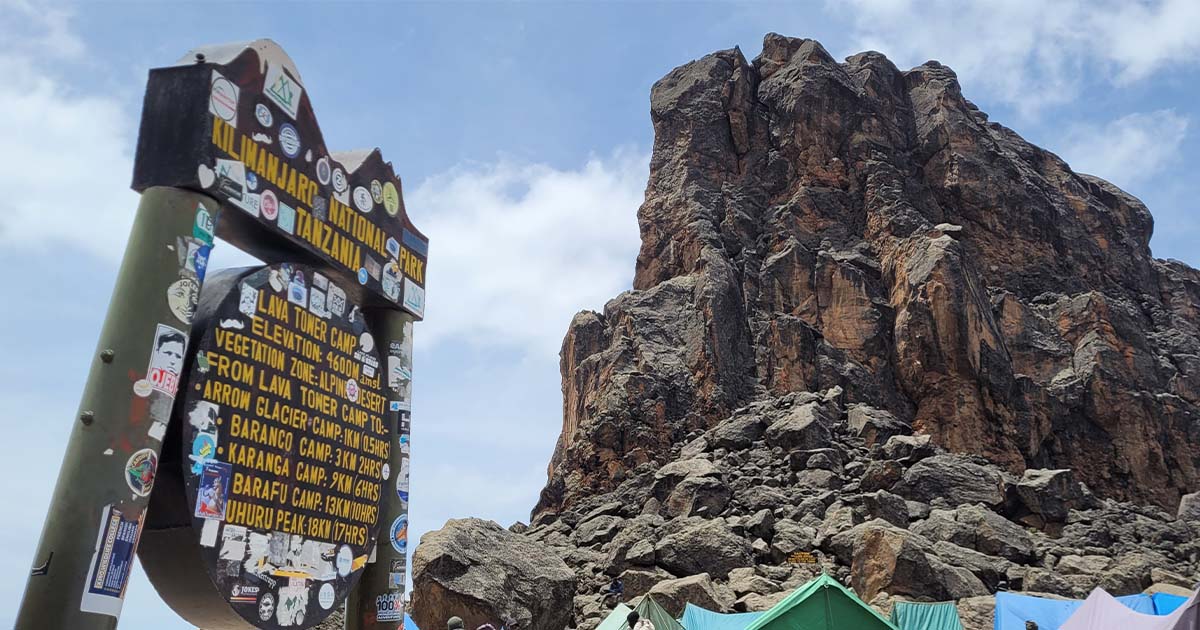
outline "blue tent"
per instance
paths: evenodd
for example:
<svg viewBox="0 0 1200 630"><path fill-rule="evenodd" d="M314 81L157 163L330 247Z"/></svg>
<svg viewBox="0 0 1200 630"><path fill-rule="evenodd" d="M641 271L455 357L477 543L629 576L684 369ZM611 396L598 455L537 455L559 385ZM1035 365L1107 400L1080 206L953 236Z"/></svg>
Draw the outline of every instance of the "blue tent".
<svg viewBox="0 0 1200 630"><path fill-rule="evenodd" d="M1083 604L1083 600L1057 600L1006 592L997 592L996 599L994 630L1025 630L1025 621L1035 621L1040 629L1049 630L1056 630ZM1150 615L1155 615L1155 606L1150 595L1138 594L1115 598L1134 611Z"/></svg>
<svg viewBox="0 0 1200 630"><path fill-rule="evenodd" d="M1159 592L1151 595L1154 607L1155 614L1162 616L1168 615L1173 612L1187 601L1187 597L1166 593Z"/></svg>
<svg viewBox="0 0 1200 630"><path fill-rule="evenodd" d="M726 614L714 612L687 602L683 615L680 620L682 626L687 630L743 630L761 616L764 612L757 612Z"/></svg>

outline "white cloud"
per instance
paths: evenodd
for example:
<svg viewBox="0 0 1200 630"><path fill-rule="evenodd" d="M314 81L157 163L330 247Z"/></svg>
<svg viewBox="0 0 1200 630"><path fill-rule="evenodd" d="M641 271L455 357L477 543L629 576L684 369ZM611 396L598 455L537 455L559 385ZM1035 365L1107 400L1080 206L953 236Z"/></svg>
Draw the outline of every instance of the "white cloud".
<svg viewBox="0 0 1200 630"><path fill-rule="evenodd" d="M1120 85L1143 78L1171 64L1194 64L1200 61L1200 4L1194 0L1161 0L1135 3L1118 0L1045 2L1041 0L1008 0L1004 2L958 2L954 0L852 0L828 4L830 11L852 19L852 43L856 49L878 49L902 67L910 67L934 58L954 68L971 94L980 92L1006 102L1028 117L1047 107L1075 99L1089 74Z"/></svg>
<svg viewBox="0 0 1200 630"><path fill-rule="evenodd" d="M1102 125L1077 125L1070 128L1063 140L1061 153L1074 170L1099 176L1125 188L1131 187L1147 181L1167 168L1180 157L1181 146L1189 128L1189 119L1171 110L1159 110L1154 112L1129 114Z"/></svg>
<svg viewBox="0 0 1200 630"><path fill-rule="evenodd" d="M21 1L0 0L0 68L0 138L4 138L4 150L0 155L0 188L6 191L0 204L0 241L5 247L44 251L60 245L73 245L112 261L120 260L138 198L128 187L131 178L133 134L128 113L118 99L80 93L57 75L57 62L67 63L83 54L83 43L69 31L69 14L53 8Z"/></svg>
<svg viewBox="0 0 1200 630"><path fill-rule="evenodd" d="M431 238L427 320L421 327L422 344L453 337L484 344L529 346L529 351L556 354L570 318L581 308L600 308L604 302L631 285L638 238L635 210L641 202L648 171L648 156L620 150L608 158L592 158L579 170L564 170L503 160L493 165L464 166L424 181L406 199L415 222Z"/></svg>

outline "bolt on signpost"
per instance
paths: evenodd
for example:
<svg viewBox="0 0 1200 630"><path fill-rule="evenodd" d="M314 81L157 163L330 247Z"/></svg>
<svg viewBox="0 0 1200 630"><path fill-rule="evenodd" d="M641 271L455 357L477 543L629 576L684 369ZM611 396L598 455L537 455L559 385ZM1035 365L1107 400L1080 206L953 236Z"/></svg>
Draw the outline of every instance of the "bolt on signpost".
<svg viewBox="0 0 1200 630"><path fill-rule="evenodd" d="M115 628L135 552L160 595L179 615L204 628L312 628L351 596L347 625L352 628L397 628L403 623L402 597L406 571L409 432L413 323L423 317L428 242L406 215L400 181L378 152L329 153L299 74L285 52L267 39L193 51L176 65L150 72L132 183L142 199L30 576L17 618L17 628ZM205 272L215 236L266 261L264 267Z"/></svg>

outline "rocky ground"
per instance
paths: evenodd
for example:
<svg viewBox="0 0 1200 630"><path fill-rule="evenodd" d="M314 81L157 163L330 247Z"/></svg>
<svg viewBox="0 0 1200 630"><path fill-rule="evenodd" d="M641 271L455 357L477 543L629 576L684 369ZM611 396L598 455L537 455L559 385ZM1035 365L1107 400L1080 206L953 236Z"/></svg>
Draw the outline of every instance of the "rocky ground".
<svg viewBox="0 0 1200 630"><path fill-rule="evenodd" d="M1016 476L977 456L947 453L884 411L863 405L846 405L840 388L819 392L796 393L750 404L673 451L670 463L649 462L634 468L614 491L582 499L574 508L503 532L498 525L476 520L454 521L422 540L414 562L417 584L418 623L437 623L442 611L468 608L446 593L471 593L488 602L475 617L503 614L525 629L593 628L608 612L600 593L616 575L623 578L628 599L649 592L676 614L687 601L726 612L764 610L823 570L851 585L860 596L886 612L893 597L927 601L964 600L969 630L991 628L992 593L1001 588L1081 598L1098 585L1118 594L1138 593L1156 583L1188 588L1200 582L1200 494L1188 496L1176 512L1097 498L1067 470L1028 470ZM789 563L795 552L811 552L819 564ZM525 612L570 609L570 618Z"/></svg>
<svg viewBox="0 0 1200 630"><path fill-rule="evenodd" d="M1096 585L1124 595L1158 583L1188 588L1200 580L1200 271L1176 261L1154 259L1149 246L1154 221L1142 202L1099 178L1073 172L1065 162L993 121L963 96L953 71L933 61L904 72L873 51L837 62L816 42L770 34L753 62L736 49L717 52L676 69L654 85L650 100L655 142L645 202L638 212L642 241L632 290L572 320L562 347L563 427L531 524L504 529L478 520L454 521L422 542L414 555L416 620L437 629L452 609L469 610L467 624L507 620L523 630L592 628L605 613L598 590L623 575L628 598L652 591L676 613L686 600L720 611L763 610L822 570L846 581L865 599L885 610L893 597L958 601L969 628L991 628L991 594L1000 588L1080 598ZM796 552L811 552L817 564L796 563ZM480 603L474 592L494 593L496 600ZM554 602L533 602L544 591Z"/></svg>

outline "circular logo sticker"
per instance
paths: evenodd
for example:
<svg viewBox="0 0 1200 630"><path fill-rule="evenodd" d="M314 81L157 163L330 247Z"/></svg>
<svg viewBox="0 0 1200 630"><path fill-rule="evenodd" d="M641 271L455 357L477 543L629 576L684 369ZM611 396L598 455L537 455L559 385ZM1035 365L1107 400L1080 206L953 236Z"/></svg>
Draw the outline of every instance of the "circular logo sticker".
<svg viewBox="0 0 1200 630"><path fill-rule="evenodd" d="M270 592L263 592L258 602L258 617L265 622L270 620L275 614L275 596Z"/></svg>
<svg viewBox="0 0 1200 630"><path fill-rule="evenodd" d="M383 203L383 191L382 186L378 180L372 180L370 187L371 196L376 203Z"/></svg>
<svg viewBox="0 0 1200 630"><path fill-rule="evenodd" d="M257 176L253 173L247 172L245 177L246 185L248 189L253 190L257 189L258 185L258 181Z"/></svg>
<svg viewBox="0 0 1200 630"><path fill-rule="evenodd" d="M363 332L359 339L362 351L367 352L371 352L374 347L374 343L373 336L368 332Z"/></svg>
<svg viewBox="0 0 1200 630"><path fill-rule="evenodd" d="M348 187L348 183L344 172L339 168L334 168L332 172L332 183L335 191L340 193L346 191Z"/></svg>
<svg viewBox="0 0 1200 630"><path fill-rule="evenodd" d="M199 291L199 285L189 278L184 278L173 283L168 287L167 300L170 310L177 319L186 324L191 322L198 301Z"/></svg>
<svg viewBox="0 0 1200 630"><path fill-rule="evenodd" d="M322 157L317 161L316 168L316 172L318 180L322 185L327 185L330 183L331 175L331 169L330 162L328 157Z"/></svg>
<svg viewBox="0 0 1200 630"><path fill-rule="evenodd" d="M256 120L264 127L271 127L273 123L273 116L271 113L269 108L263 103L257 103L255 110Z"/></svg>
<svg viewBox="0 0 1200 630"><path fill-rule="evenodd" d="M263 217L269 220L274 220L277 218L279 209L277 197L271 190L265 190L261 193L260 210Z"/></svg>
<svg viewBox="0 0 1200 630"><path fill-rule="evenodd" d="M145 379L141 379L133 383L133 392L138 396L144 398L149 396L153 389L152 383Z"/></svg>
<svg viewBox="0 0 1200 630"><path fill-rule="evenodd" d="M353 199L356 207L363 213L369 213L373 207L373 202L371 194L364 186L359 186L355 188L353 195Z"/></svg>
<svg viewBox="0 0 1200 630"><path fill-rule="evenodd" d="M210 102L212 112L222 119L232 124L235 120L238 98L238 88L225 78L218 75L212 83Z"/></svg>
<svg viewBox="0 0 1200 630"><path fill-rule="evenodd" d="M390 540L391 544L396 551L400 553L406 553L407 543L407 515L399 515L390 527Z"/></svg>
<svg viewBox="0 0 1200 630"><path fill-rule="evenodd" d="M153 486L158 461L158 457L153 449L146 448L136 452L128 459L125 467L126 481L131 490L138 496L148 496Z"/></svg>
<svg viewBox="0 0 1200 630"><path fill-rule="evenodd" d="M295 127L288 123L284 123L280 125L279 136L280 147L287 156L291 158L295 158L299 155L301 147L301 140L298 132Z"/></svg>
<svg viewBox="0 0 1200 630"><path fill-rule="evenodd" d="M385 480L389 479L390 475L390 468L389 464L385 462L382 467L382 478Z"/></svg>
<svg viewBox="0 0 1200 630"><path fill-rule="evenodd" d="M325 582L320 588L318 594L318 601L322 609L328 610L333 606L335 599L335 590L331 583Z"/></svg>
<svg viewBox="0 0 1200 630"><path fill-rule="evenodd" d="M399 207L399 194L393 183L390 181L384 184L382 192L382 202L387 213L393 217L397 214Z"/></svg>
<svg viewBox="0 0 1200 630"><path fill-rule="evenodd" d="M346 381L345 386L346 397L353 402L357 402L359 395L359 387L357 381L351 378Z"/></svg>
<svg viewBox="0 0 1200 630"><path fill-rule="evenodd" d="M363 285L367 284L369 276L368 272L365 267L359 269L357 276L359 281Z"/></svg>
<svg viewBox="0 0 1200 630"><path fill-rule="evenodd" d="M353 553L349 546L342 544L337 553L336 562L336 566L338 574L343 577L349 575L352 567Z"/></svg>

